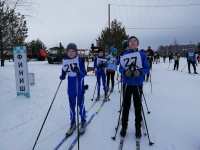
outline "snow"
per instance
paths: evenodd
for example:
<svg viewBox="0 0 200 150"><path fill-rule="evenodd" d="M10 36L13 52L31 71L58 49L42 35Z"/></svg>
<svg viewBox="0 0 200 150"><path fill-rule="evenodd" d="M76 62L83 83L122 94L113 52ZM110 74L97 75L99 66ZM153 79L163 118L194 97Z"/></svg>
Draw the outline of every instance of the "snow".
<svg viewBox="0 0 200 150"><path fill-rule="evenodd" d="M147 137L142 137L141 145L141 149L164 150L193 150L200 149L200 136L199 132L200 122L199 117L200 111L199 107L200 103L199 97L200 75L189 75L186 69L182 72L171 71L172 65L168 68L168 64L161 63L159 64L154 64L152 75L153 92L151 94L150 83L144 83L144 91L151 114L146 116L147 122L152 140L156 145L149 147ZM0 69L0 136L0 150L31 150L42 123L55 92L59 82L59 77L61 65L50 65L46 62L29 62L29 72L35 73L35 78L36 84L31 87L31 98L17 97L15 89L14 66L12 62L6 62L6 66ZM111 137L114 133L114 129L117 123L119 106L119 93L116 85L114 92L111 96L111 101L107 102L96 116L88 127L84 136L80 138L80 149L87 150L112 150L117 149L119 142L119 133L116 141L112 141ZM69 126L69 113L68 98L66 94L66 81L64 81L61 86L38 143L36 150L52 150L60 142ZM129 116L129 126L124 145L124 150L134 149L135 145L134 112L132 107ZM96 81L95 76L86 76L85 83L89 84L89 90L86 92L85 99L86 110L94 103L91 100ZM60 150L67 149L77 134L75 134L63 144ZM102 102L98 102L87 115L88 119L100 106ZM182 69L186 63L185 59L181 59L180 69ZM146 113L145 104L143 106ZM74 149L78 149L76 144ZM200 71L199 65L198 70Z"/></svg>

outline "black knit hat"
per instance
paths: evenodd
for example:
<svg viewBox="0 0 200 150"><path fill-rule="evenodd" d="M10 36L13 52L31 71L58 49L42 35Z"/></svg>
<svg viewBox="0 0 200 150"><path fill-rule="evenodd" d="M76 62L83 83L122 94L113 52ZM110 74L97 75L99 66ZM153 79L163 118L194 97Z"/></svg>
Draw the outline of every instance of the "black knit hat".
<svg viewBox="0 0 200 150"><path fill-rule="evenodd" d="M129 43L131 39L136 39L138 43L139 46L139 39L135 36L131 36L130 38L129 36L128 43Z"/></svg>
<svg viewBox="0 0 200 150"><path fill-rule="evenodd" d="M74 43L69 43L67 46L67 50L72 49L77 51L77 45Z"/></svg>

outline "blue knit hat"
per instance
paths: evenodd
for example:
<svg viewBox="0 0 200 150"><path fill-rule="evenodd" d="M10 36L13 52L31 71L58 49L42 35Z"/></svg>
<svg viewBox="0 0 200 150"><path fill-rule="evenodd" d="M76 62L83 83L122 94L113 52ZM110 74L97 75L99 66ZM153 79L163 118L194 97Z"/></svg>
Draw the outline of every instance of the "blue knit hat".
<svg viewBox="0 0 200 150"><path fill-rule="evenodd" d="M72 49L77 51L77 45L74 43L69 43L67 46L67 50Z"/></svg>

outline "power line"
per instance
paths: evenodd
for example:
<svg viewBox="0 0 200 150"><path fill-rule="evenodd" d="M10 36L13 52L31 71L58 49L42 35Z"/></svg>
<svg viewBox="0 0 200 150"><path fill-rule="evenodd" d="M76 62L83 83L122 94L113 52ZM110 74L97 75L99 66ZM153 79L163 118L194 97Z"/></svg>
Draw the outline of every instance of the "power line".
<svg viewBox="0 0 200 150"><path fill-rule="evenodd" d="M130 4L131 5L127 4L116 4L112 3L111 6L122 7L140 7L151 8L155 8L170 7L199 7L200 5L200 3L195 3L181 4L167 4L163 5L165 4L159 5L138 5L134 4L136 5Z"/></svg>
<svg viewBox="0 0 200 150"><path fill-rule="evenodd" d="M176 27L126 27L126 29L133 30L182 30L190 28L200 28L200 25L196 25L198 26L182 27L184 26Z"/></svg>

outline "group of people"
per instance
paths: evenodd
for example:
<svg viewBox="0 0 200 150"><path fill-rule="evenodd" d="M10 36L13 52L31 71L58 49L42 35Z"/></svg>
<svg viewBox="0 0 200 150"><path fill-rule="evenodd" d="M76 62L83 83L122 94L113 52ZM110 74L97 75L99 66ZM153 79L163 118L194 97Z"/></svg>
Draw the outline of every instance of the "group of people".
<svg viewBox="0 0 200 150"><path fill-rule="evenodd" d="M197 71L196 67L198 63L198 58L200 55L192 49L190 49L186 54L186 56L185 56L187 60L187 65L185 65L185 67L188 66L188 73L191 74L191 65L192 65L194 72L192 73L197 74L198 74ZM178 72L179 68L179 64L181 56L181 54L177 52L175 54L171 53L170 52L169 58L169 62L170 64L173 58L174 60L174 65L173 70L177 70Z"/></svg>
<svg viewBox="0 0 200 150"><path fill-rule="evenodd" d="M117 70L120 72L123 95L122 116L122 126L120 134L123 139L126 134L128 123L129 110L131 105L132 96L135 109L135 127L136 131L135 134L136 138L141 138L141 124L142 118L141 105L141 98L143 86L143 83L145 79L145 75L149 74L152 65L151 58L147 56L145 51L138 49L139 45L139 41L137 37L133 36L128 39L127 45L124 49L121 54L117 56L117 50L112 48L109 55L105 57L105 52L101 49L99 50L97 55L94 61L94 67L97 83L97 102L100 98L100 94L101 84L102 83L104 91L104 100L107 101L109 96L108 93L113 93L114 87L115 74ZM69 128L66 133L66 137L72 135L76 128L76 110L75 112L76 103L78 103L80 117L81 119L81 123L79 131L81 135L85 132L86 128L86 111L84 103L84 92L85 94L84 77L87 75L84 63L84 59L78 56L76 44L70 43L67 47L66 51L66 55L63 61L62 72L61 70L60 80L64 80L68 75L68 92L70 111L70 120L71 124ZM111 80L111 86L109 85Z"/></svg>
<svg viewBox="0 0 200 150"><path fill-rule="evenodd" d="M94 60L94 69L96 78L96 82L97 94L96 101L100 100L101 97L100 94L101 85L103 85L104 95L104 99L106 102L109 98L109 95L113 92L115 83L115 77L116 71L120 73L121 78L122 90L121 90L123 97L122 107L121 128L120 134L123 139L126 135L128 125L129 111L132 102L134 103L135 117L135 135L137 139L141 138L142 105L143 84L146 76L146 81L150 80L149 79L150 73L153 64L155 60L159 58L155 53L149 46L147 50L139 50L139 41L137 37L131 36L128 40L124 47L124 49L119 55L116 48L111 49L109 55L105 56L105 52L103 49L99 49L98 53ZM84 78L87 74L85 67L84 59L78 56L77 48L76 44L70 43L67 47L66 51L66 55L63 61L62 71L60 76L60 80L64 80L68 75L68 92L70 111L70 120L71 124L66 134L68 136L72 135L76 128L76 102L79 108L79 112L81 119L81 123L79 131L81 135L85 132L86 128L86 111L84 103L84 92L85 94ZM196 68L196 54L192 51L188 51L187 58L189 73L191 73L190 66L191 64L194 68L194 73L197 73ZM175 55L170 55L169 60L170 62L174 58L174 70L178 70L179 66L180 54L175 52ZM111 80L111 86L109 85Z"/></svg>

